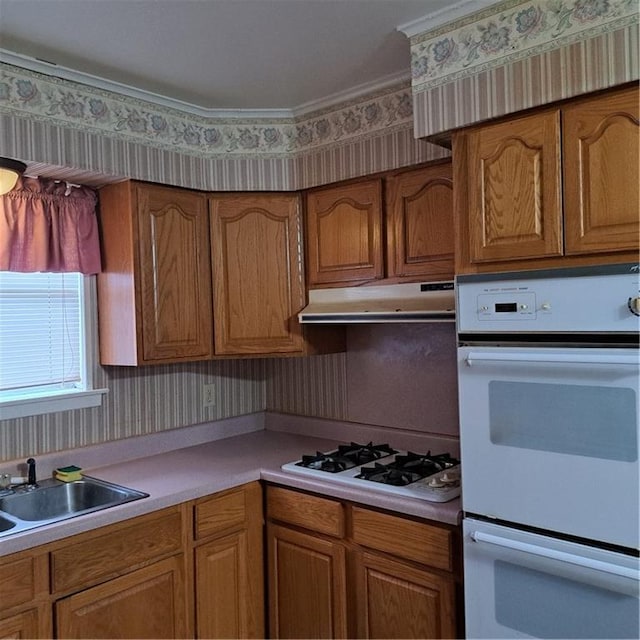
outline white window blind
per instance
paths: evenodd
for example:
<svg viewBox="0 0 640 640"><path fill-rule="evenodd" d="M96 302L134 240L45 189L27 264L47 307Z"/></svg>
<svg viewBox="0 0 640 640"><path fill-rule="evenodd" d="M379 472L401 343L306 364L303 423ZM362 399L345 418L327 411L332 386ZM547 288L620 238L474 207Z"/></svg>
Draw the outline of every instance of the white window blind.
<svg viewBox="0 0 640 640"><path fill-rule="evenodd" d="M18 273L0 272L0 400L6 400L35 397L66 390L86 390L84 355L84 284L82 275L75 273Z"/></svg>

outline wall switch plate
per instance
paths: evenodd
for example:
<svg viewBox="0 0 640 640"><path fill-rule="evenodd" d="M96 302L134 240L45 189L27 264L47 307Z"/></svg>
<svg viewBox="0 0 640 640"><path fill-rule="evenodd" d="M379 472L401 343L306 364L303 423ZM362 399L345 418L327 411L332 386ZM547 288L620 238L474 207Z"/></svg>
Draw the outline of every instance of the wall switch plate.
<svg viewBox="0 0 640 640"><path fill-rule="evenodd" d="M215 394L215 384L203 384L203 407L205 408L214 407L216 403Z"/></svg>

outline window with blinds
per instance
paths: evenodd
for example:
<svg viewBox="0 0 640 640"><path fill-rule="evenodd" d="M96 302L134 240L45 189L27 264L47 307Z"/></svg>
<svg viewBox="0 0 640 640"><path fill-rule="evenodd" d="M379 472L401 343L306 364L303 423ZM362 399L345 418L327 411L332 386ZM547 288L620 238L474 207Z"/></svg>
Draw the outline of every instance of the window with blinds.
<svg viewBox="0 0 640 640"><path fill-rule="evenodd" d="M76 391L83 391L87 388L85 358L84 276L76 273L26 273L0 272L0 401L25 399Z"/></svg>

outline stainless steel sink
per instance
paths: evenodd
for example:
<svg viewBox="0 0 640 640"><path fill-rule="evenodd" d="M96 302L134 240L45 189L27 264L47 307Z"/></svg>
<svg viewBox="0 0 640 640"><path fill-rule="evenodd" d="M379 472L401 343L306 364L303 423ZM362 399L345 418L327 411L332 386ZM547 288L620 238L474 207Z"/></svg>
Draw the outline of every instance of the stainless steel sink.
<svg viewBox="0 0 640 640"><path fill-rule="evenodd" d="M85 477L78 481L67 483L52 479L41 482L37 488L30 490L18 488L10 494L0 498L0 537L104 509L146 497L148 494L90 477Z"/></svg>

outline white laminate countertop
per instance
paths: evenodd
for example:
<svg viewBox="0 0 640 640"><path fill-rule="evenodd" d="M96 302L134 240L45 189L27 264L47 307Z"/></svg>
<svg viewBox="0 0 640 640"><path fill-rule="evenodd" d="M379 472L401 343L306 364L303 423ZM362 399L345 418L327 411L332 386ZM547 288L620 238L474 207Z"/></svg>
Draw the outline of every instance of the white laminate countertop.
<svg viewBox="0 0 640 640"><path fill-rule="evenodd" d="M459 498L443 504L411 498L404 498L368 489L350 488L281 471L280 465L299 459L304 452L332 450L338 441L282 432L261 430L105 466L85 470L85 474L148 493L150 497L20 533L0 538L0 557L207 495L260 479L287 486L453 525L461 522L461 503Z"/></svg>

